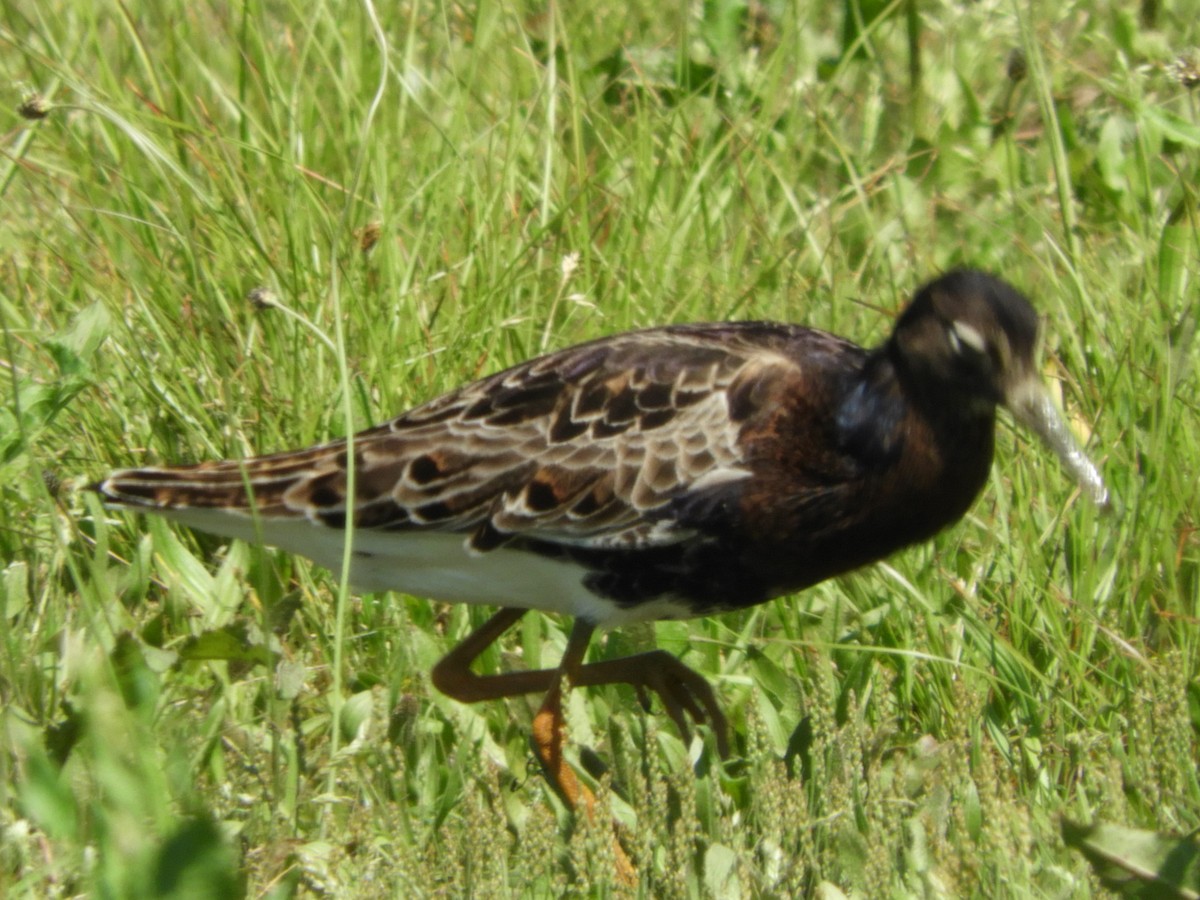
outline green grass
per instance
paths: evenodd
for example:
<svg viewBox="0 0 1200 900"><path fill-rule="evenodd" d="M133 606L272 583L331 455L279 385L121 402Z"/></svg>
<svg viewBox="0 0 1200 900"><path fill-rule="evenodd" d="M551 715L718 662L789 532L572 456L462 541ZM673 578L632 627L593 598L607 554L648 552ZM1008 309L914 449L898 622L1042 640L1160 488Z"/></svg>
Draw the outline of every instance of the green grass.
<svg viewBox="0 0 1200 900"><path fill-rule="evenodd" d="M856 896L1090 896L1102 889L1058 834L1060 816L1184 834L1200 827L1200 600L1198 350L1200 96L1168 75L1172 59L1200 42L1196 2L1145 4L1143 18L1119 4L922 4L915 22L895 11L855 34L863 52L842 54L843 10L766 0L742 23L735 3L671 4L380 4L378 32L363 3L118 4L16 1L0 11L0 325L0 522L0 894L7 896L522 896L769 897L812 892L824 883ZM1098 514L1038 445L1004 427L992 481L970 515L932 543L856 575L739 614L611 634L592 650L600 657L658 644L712 678L735 728L735 760L719 763L710 738L687 748L668 721L621 688L573 693L569 705L572 751L590 745L610 767L599 796L626 830L638 886L616 882L608 821L575 821L527 765L532 700L464 707L434 693L430 665L488 612L400 596L343 594L337 576L278 554L105 512L80 487L114 466L232 456L304 446L375 422L476 376L574 341L652 323L759 317L803 321L874 343L917 283L956 263L997 270L1029 293L1047 320L1046 372L1110 482L1120 513ZM484 666L553 664L569 623L531 615ZM37 90L49 114L31 121L16 109ZM1028 76L1011 82L1005 62L1020 47ZM919 26L920 70L908 56L911 26ZM252 289L270 290L275 305L249 302Z"/></svg>

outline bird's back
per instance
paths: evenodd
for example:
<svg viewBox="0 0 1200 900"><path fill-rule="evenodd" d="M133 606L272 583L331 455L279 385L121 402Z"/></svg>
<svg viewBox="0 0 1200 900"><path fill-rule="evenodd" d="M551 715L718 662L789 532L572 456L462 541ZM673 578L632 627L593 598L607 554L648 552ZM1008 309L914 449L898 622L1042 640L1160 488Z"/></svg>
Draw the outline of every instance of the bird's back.
<svg viewBox="0 0 1200 900"><path fill-rule="evenodd" d="M593 341L522 364L425 403L381 426L321 447L249 459L118 471L96 485L108 504L162 514L200 530L281 546L337 568L347 519L352 513L359 584L486 603L487 586L444 590L412 569L462 565L464 560L518 554L554 570L556 589L563 590L561 566L586 583L585 589L631 608L660 596L703 590L694 607L716 608L764 599L768 586L704 556L746 532L744 496L788 467L793 488L822 487L854 474L844 458L825 441L844 383L862 368L865 350L824 332L769 322L664 327ZM690 570L686 585L669 573Z"/></svg>

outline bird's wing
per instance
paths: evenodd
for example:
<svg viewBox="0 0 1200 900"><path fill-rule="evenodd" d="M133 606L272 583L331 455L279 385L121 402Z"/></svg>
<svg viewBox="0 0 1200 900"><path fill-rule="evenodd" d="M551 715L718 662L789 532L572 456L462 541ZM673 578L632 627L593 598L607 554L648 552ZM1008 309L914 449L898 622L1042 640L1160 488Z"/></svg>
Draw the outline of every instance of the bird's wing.
<svg viewBox="0 0 1200 900"><path fill-rule="evenodd" d="M296 519L340 529L352 509L356 528L401 532L420 529L464 534L469 550L483 552L517 538L595 548L660 546L687 539L694 531L668 512L699 495L747 478L741 432L765 416L787 383L799 377L803 361L786 352L801 335L831 345L841 339L789 326L759 323L664 327L602 339L538 358L439 397L352 439L354 498L348 501L348 448L345 440L306 450L242 460L116 472L96 486L109 504L148 511L210 510L263 521Z"/></svg>

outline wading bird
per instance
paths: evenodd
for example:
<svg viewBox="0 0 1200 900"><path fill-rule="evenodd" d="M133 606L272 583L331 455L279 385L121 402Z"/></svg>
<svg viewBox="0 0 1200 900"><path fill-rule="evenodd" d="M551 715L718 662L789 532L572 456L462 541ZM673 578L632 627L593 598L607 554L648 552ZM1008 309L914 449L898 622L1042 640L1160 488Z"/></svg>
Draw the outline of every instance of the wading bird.
<svg viewBox="0 0 1200 900"><path fill-rule="evenodd" d="M340 571L348 522L353 522L350 581L364 590L393 590L449 601L500 606L495 615L436 665L431 678L440 691L467 703L533 693L545 695L533 725L535 750L555 786L574 807L582 791L563 758L562 685L628 684L655 693L685 736L689 718L712 726L721 753L727 752L726 721L706 680L663 651L584 663L592 631L644 620L700 616L755 605L862 566L931 536L963 516L986 482L992 458L996 407L1003 406L1050 447L1093 499L1103 504L1108 496L1099 473L1075 443L1037 375L1038 322L1031 304L1008 283L979 271L948 272L920 289L881 346L867 350L835 335L795 325L757 322L669 326L615 335L540 357L451 392L352 438L309 449L243 460L115 471L94 486L109 506L156 514L201 531L280 547ZM575 622L558 668L480 676L469 670L476 657L531 608L571 616Z"/></svg>

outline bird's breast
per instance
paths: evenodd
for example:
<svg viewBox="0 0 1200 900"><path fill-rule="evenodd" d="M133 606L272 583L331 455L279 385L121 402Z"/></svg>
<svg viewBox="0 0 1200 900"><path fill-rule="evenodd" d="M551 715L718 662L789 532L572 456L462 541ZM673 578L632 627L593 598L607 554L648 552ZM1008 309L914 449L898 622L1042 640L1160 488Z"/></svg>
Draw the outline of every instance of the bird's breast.
<svg viewBox="0 0 1200 900"><path fill-rule="evenodd" d="M909 410L898 416L893 409L882 422L889 433L876 435L860 417L854 421L855 443L839 443L837 417L810 417L804 428L792 427L792 441L784 440L790 429L781 426L759 451L753 477L743 486L737 519L741 552L747 566L763 573L773 595L798 590L882 559L904 547L926 540L963 516L985 484L992 457L992 418L964 421L948 431L938 421Z"/></svg>

